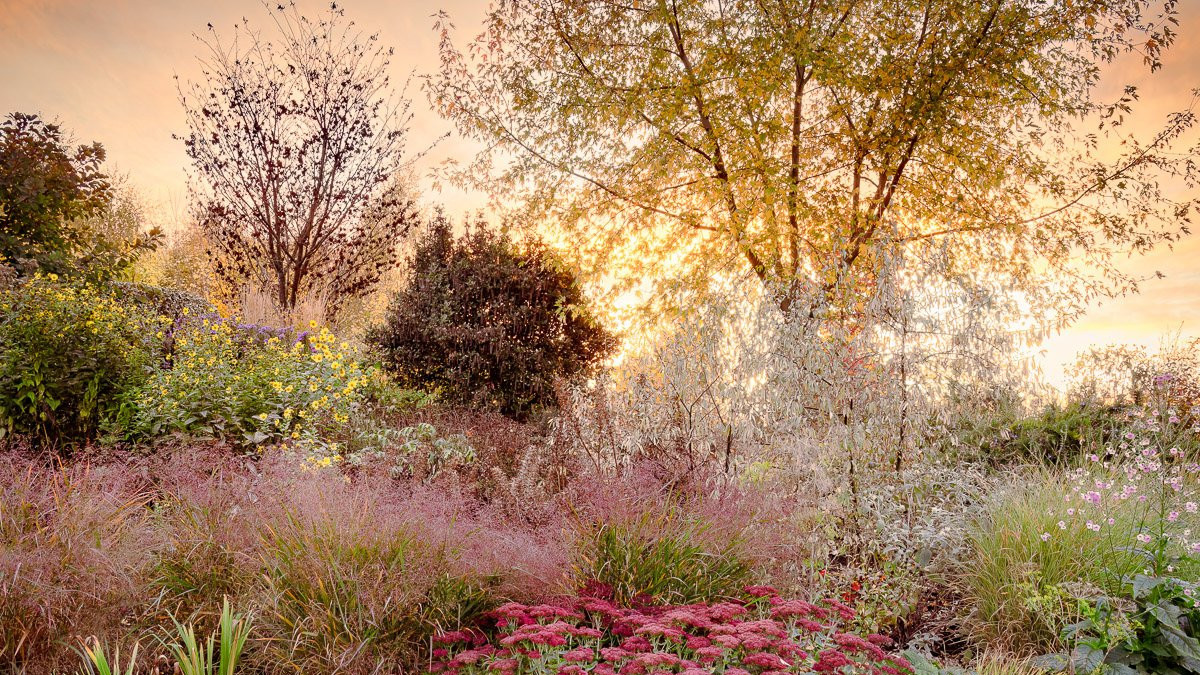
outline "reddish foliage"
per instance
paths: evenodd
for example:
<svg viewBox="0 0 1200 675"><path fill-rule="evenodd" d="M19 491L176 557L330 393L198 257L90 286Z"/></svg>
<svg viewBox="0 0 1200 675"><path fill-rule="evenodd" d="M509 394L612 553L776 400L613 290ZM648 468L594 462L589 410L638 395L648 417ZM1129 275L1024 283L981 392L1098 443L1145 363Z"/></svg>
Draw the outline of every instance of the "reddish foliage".
<svg viewBox="0 0 1200 675"><path fill-rule="evenodd" d="M887 675L913 673L909 662L884 650L891 640L877 635L863 637L841 631L841 627L854 618L853 610L838 601L826 601L820 605L780 598L771 586L748 587L742 601L635 609L618 607L597 597L573 598L556 604L526 605L511 602L488 614L487 623L477 629L448 632L433 638L437 648L431 671L472 675L478 673L555 672L561 675L590 672L614 674L680 673L684 675L718 672L735 675L799 672Z"/></svg>

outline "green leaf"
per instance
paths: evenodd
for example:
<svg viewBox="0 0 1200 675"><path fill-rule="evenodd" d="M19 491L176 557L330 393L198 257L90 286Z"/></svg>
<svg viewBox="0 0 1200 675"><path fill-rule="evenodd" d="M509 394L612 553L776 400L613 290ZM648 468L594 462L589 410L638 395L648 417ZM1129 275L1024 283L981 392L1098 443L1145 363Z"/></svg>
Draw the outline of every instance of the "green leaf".
<svg viewBox="0 0 1200 675"><path fill-rule="evenodd" d="M1086 675L1090 673L1097 673L1104 662L1105 652L1087 645L1079 645L1071 652L1071 663L1075 672L1081 675Z"/></svg>
<svg viewBox="0 0 1200 675"><path fill-rule="evenodd" d="M1158 577L1153 577L1141 574L1137 574L1132 578L1133 594L1135 599L1143 599L1148 595L1150 591L1170 581L1168 578Z"/></svg>
<svg viewBox="0 0 1200 675"><path fill-rule="evenodd" d="M1052 653L1031 658L1029 662L1032 666L1053 672L1063 672L1067 670L1071 662L1067 654L1061 653Z"/></svg>
<svg viewBox="0 0 1200 675"><path fill-rule="evenodd" d="M252 433L247 433L243 435L249 444L259 445L271 437L269 435L260 431L255 431Z"/></svg>

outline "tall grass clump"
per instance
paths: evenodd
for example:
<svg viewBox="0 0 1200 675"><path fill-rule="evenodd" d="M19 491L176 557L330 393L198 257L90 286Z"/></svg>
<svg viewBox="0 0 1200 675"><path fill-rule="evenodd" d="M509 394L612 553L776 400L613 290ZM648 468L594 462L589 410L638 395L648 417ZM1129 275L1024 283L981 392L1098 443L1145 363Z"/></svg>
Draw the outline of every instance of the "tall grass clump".
<svg viewBox="0 0 1200 675"><path fill-rule="evenodd" d="M153 558L152 579L158 613L191 621L208 622L226 597L241 598L253 593L260 580L260 565L258 553L259 528L277 501L270 481L260 480L232 466L219 464L205 473L183 461L174 461L159 477L159 486L164 494L155 504L155 522L164 532L165 544Z"/></svg>
<svg viewBox="0 0 1200 675"><path fill-rule="evenodd" d="M1015 653L1042 653L1060 644L1060 631L1077 617L1077 601L1063 588L1063 584L1078 584L1077 591L1084 591L1083 585L1101 586L1109 577L1107 570L1128 571L1136 562L1129 557L1097 546L1093 532L1082 521L1062 521L1060 511L1068 488L1064 479L1047 473L1029 484L994 496L987 515L969 536L970 550L964 563L964 596L972 608L969 630L978 641L1004 646Z"/></svg>
<svg viewBox="0 0 1200 675"><path fill-rule="evenodd" d="M314 522L289 514L283 521L267 530L263 558L269 604L265 618L277 639L267 648L272 661L301 673L329 669L339 672L368 672L382 664L410 663L429 635L447 623L455 627L491 608L493 601L482 587L452 575L449 552L428 545L401 524L323 520Z"/></svg>
<svg viewBox="0 0 1200 675"><path fill-rule="evenodd" d="M14 454L0 459L0 670L39 675L77 670L81 635L95 639L85 644L115 669L115 654L104 648L160 640L164 649L139 651L139 673L159 654L204 673L216 667L202 638L228 622L228 606L254 616L253 632L238 633L244 669L265 675L302 672L367 673L409 671L427 658L430 636L472 624L481 614L506 601L538 603L563 593L567 555L561 528L538 530L506 516L449 484L410 484L368 476L358 481L333 467L315 468L280 450L255 459L205 451L195 443L161 451L168 456L107 458L91 467L47 468Z"/></svg>
<svg viewBox="0 0 1200 675"><path fill-rule="evenodd" d="M81 468L54 470L29 465L8 457L0 460L0 665L32 674L55 671L75 658L69 646L74 635L95 635L105 638L117 638L124 622L137 619L146 599L148 565L159 538L149 526L146 508L147 495L131 488L121 472Z"/></svg>
<svg viewBox="0 0 1200 675"><path fill-rule="evenodd" d="M581 587L598 585L614 602L624 605L643 603L684 605L732 597L749 581L752 573L742 541L736 537L719 543L706 537L712 527L701 519L673 510L662 513L643 512L629 522L599 523L581 527L582 538L573 569L575 583Z"/></svg>
<svg viewBox="0 0 1200 675"><path fill-rule="evenodd" d="M317 468L281 455L264 458L243 470L235 464L206 478L181 470L167 479L175 500L163 506L161 518L170 543L155 560L155 581L165 615L188 617L204 626L224 594L256 613L255 634L249 640L245 662L266 673L325 672L362 673L409 668L427 652L428 638L435 632L463 627L503 600L537 601L552 594L563 556L546 540L489 513L485 506L447 486L420 485L413 488L378 480L349 481L333 467Z"/></svg>
<svg viewBox="0 0 1200 675"><path fill-rule="evenodd" d="M986 651L974 660L972 671L978 675L1044 675L1045 671L1023 659L1017 658L995 649Z"/></svg>
<svg viewBox="0 0 1200 675"><path fill-rule="evenodd" d="M566 498L571 515L568 526L573 548L571 576L574 587L605 595L619 604L688 604L734 597L761 572L782 544L775 528L781 509L762 494L715 478L695 478L688 482L666 482L635 470L619 477L582 479Z"/></svg>

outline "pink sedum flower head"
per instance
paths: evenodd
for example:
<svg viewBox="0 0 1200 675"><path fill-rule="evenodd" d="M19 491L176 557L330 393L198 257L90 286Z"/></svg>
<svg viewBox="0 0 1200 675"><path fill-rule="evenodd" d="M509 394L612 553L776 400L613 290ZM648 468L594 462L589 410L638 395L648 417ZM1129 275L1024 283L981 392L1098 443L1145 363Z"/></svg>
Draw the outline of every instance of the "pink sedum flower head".
<svg viewBox="0 0 1200 675"><path fill-rule="evenodd" d="M730 675L769 675L803 672L912 674L906 662L884 651L892 644L886 637L875 635L864 637L839 629L854 619L854 609L836 600L826 601L827 608L795 600L787 600L762 588L748 590L742 601L680 607L655 607L621 608L589 597L557 605L506 605L488 615L495 629L478 633L448 632L437 636L430 672L452 672L458 675L505 675L526 672L556 673L560 675L697 675L718 672Z"/></svg>

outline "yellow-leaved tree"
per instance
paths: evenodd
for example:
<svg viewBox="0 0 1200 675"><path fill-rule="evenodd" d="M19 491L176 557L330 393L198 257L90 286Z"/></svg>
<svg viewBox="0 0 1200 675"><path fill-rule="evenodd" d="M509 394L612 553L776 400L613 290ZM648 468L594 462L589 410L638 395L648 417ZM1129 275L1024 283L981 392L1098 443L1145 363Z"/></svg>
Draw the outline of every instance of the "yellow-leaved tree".
<svg viewBox="0 0 1200 675"><path fill-rule="evenodd" d="M1192 103L1150 126L1132 117L1137 89L1112 85L1111 67L1133 61L1153 73L1175 37L1176 1L1172 0L501 0L487 13L483 32L464 49L455 44L448 15L440 15L441 68L424 83L431 102L464 133L488 148L463 175L486 181L495 193L515 198L542 222L555 222L585 263L625 262L624 279L681 275L702 284L722 270L747 269L765 285L785 315L820 316L872 288L891 257L936 247L944 274L985 275L1024 292L1031 305L1064 320L1095 294L1127 291L1138 281L1113 265L1116 256L1172 241L1187 229L1196 174Z"/></svg>

